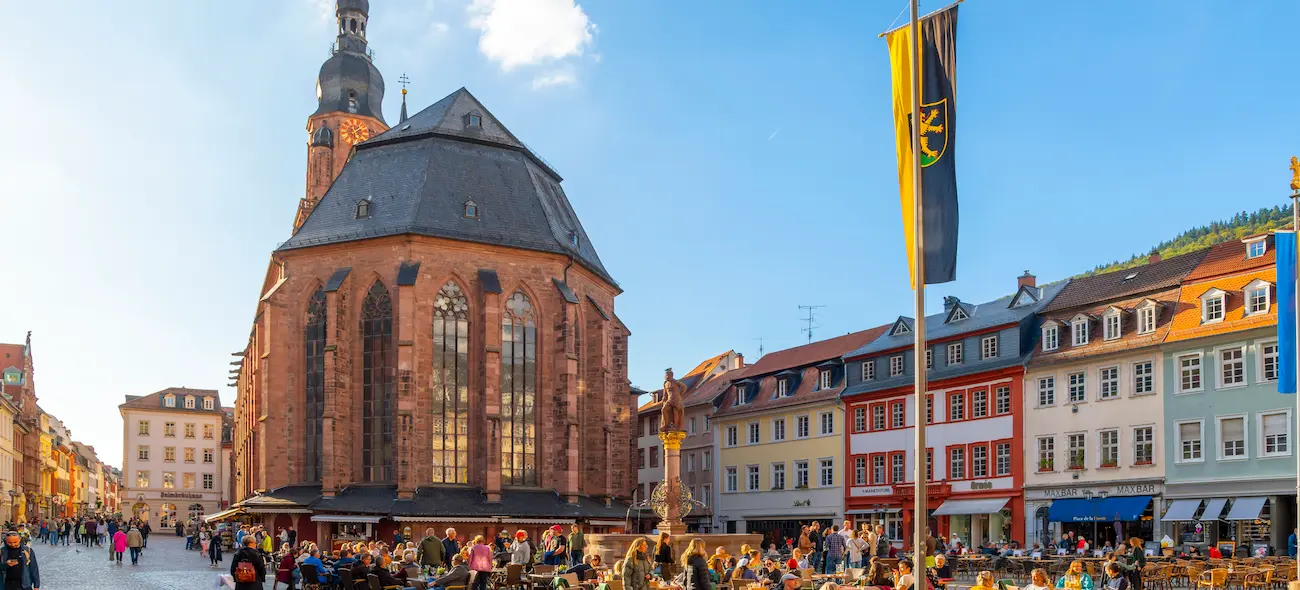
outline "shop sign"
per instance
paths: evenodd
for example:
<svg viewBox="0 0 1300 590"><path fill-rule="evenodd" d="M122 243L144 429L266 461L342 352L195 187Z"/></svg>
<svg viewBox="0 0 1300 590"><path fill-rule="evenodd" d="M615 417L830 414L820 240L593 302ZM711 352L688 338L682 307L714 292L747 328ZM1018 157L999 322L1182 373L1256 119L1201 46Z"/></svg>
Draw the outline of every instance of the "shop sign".
<svg viewBox="0 0 1300 590"><path fill-rule="evenodd" d="M199 500L203 499L203 495L199 493L171 492L161 492L161 498L166 499L172 498L173 499L194 499Z"/></svg>
<svg viewBox="0 0 1300 590"><path fill-rule="evenodd" d="M796 500L792 503L792 507L806 507L811 506L811 499L804 499L802 500Z"/></svg>
<svg viewBox="0 0 1300 590"><path fill-rule="evenodd" d="M1025 495L1027 500L1047 500L1077 498L1086 498L1090 495L1098 496L1104 493L1108 496L1155 496L1163 494L1164 488L1163 484L1151 483L1141 483L1137 484L1125 484L1110 486L1086 486L1037 489L1025 489ZM976 489L973 483L971 489Z"/></svg>
<svg viewBox="0 0 1300 590"><path fill-rule="evenodd" d="M874 486L870 487L855 487L851 488L850 494L855 497L862 496L884 496L891 495L894 491L893 486Z"/></svg>
<svg viewBox="0 0 1300 590"><path fill-rule="evenodd" d="M970 484L970 489L974 491L975 490L989 490L993 489L993 482L989 481L975 481Z"/></svg>

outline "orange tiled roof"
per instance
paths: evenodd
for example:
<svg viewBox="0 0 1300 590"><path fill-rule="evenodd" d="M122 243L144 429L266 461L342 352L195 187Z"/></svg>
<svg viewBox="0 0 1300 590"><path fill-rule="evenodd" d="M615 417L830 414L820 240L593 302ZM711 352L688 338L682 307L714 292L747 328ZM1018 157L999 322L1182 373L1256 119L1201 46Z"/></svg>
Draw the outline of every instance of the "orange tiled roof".
<svg viewBox="0 0 1300 590"><path fill-rule="evenodd" d="M1276 297L1275 290L1268 313L1246 316L1244 287L1256 279L1261 279L1272 284L1276 284L1276 270L1272 265L1205 281L1185 283L1182 289L1177 312L1166 342L1174 342L1276 325L1277 320ZM1223 321L1207 324L1201 324L1200 296L1214 287L1225 292L1225 316ZM1228 263L1221 263L1224 268Z"/></svg>
<svg viewBox="0 0 1300 590"><path fill-rule="evenodd" d="M1179 288L1172 288L1119 301L1108 302L1054 312L1043 316L1044 321L1056 320L1065 325L1059 333L1059 348L1053 351L1043 351L1041 345L1037 346L1032 361L1049 363L1069 361L1092 356L1123 352L1161 343L1168 332L1179 309ZM1094 316L1099 319L1092 324L1089 344L1077 347L1072 346L1068 326L1071 319L1081 313ZM1147 334L1137 334L1137 306L1148 299L1155 301L1161 305L1157 313L1155 330ZM1110 307L1120 308L1124 312L1121 316L1121 337L1110 341L1104 340L1103 316Z"/></svg>
<svg viewBox="0 0 1300 590"><path fill-rule="evenodd" d="M732 349L704 361L698 365L693 369L685 374L683 377L699 374L706 374L711 371L725 358L734 352Z"/></svg>
<svg viewBox="0 0 1300 590"><path fill-rule="evenodd" d="M1201 262L1187 277L1187 281L1197 281L1239 273L1274 266L1275 262L1275 251L1273 235L1264 236L1267 248L1264 255L1256 258L1246 259L1246 244L1240 240L1235 240L1218 244L1212 247Z"/></svg>
<svg viewBox="0 0 1300 590"><path fill-rule="evenodd" d="M24 354L25 346L22 344L0 344L0 370L13 366L20 369L24 368Z"/></svg>
<svg viewBox="0 0 1300 590"><path fill-rule="evenodd" d="M739 369L733 369L710 379L702 383L686 396L683 402L683 407L691 407L707 403L723 393L732 382L743 377L748 374L749 366Z"/></svg>

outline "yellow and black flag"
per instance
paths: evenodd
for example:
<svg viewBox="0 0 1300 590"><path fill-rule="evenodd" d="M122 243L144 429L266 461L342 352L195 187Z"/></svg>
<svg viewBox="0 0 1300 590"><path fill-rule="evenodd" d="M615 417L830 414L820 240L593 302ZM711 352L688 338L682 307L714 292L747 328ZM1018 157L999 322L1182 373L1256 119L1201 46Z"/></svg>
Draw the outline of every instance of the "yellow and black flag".
<svg viewBox="0 0 1300 590"><path fill-rule="evenodd" d="M920 162L922 174L923 233L925 285L955 280L958 228L958 207L955 171L955 39L958 7L955 5L927 16L917 24L922 38L919 46L921 79L920 122ZM914 278L914 225L913 156L911 130L912 102L912 70L911 29L905 26L886 34L891 63L898 169L903 219L910 267Z"/></svg>

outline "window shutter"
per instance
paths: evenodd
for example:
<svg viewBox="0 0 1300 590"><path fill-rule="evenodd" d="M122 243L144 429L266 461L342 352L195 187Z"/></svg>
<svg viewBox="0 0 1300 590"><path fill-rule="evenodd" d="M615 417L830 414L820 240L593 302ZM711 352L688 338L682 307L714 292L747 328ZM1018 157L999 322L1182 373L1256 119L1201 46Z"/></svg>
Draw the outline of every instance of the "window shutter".
<svg viewBox="0 0 1300 590"><path fill-rule="evenodd" d="M1262 422L1263 436L1284 435L1288 433L1287 423L1285 414L1273 414L1263 416Z"/></svg>
<svg viewBox="0 0 1300 590"><path fill-rule="evenodd" d="M1200 425L1197 423L1185 423L1179 425L1180 440L1184 441L1199 440L1200 438Z"/></svg>
<svg viewBox="0 0 1300 590"><path fill-rule="evenodd" d="M1226 419L1221 422L1222 438L1226 441L1242 440L1244 437L1244 419L1240 418L1233 418L1231 419Z"/></svg>

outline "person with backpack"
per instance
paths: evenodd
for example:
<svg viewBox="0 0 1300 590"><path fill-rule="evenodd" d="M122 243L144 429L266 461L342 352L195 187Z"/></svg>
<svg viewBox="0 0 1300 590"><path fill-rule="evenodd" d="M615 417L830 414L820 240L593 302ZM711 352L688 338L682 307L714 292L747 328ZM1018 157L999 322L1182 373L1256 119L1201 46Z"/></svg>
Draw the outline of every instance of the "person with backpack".
<svg viewBox="0 0 1300 590"><path fill-rule="evenodd" d="M877 525L875 537L875 556L882 559L886 559L890 557L890 542L885 533L885 529L884 525Z"/></svg>
<svg viewBox="0 0 1300 590"><path fill-rule="evenodd" d="M40 585L39 569L35 555L24 542L20 534L14 531L10 531L5 534L3 550L6 567L4 577L4 587L25 590L39 589Z"/></svg>
<svg viewBox="0 0 1300 590"><path fill-rule="evenodd" d="M139 528L132 526L127 533L127 545L131 559L132 565L138 565L139 558L143 545L143 536Z"/></svg>
<svg viewBox="0 0 1300 590"><path fill-rule="evenodd" d="M230 571L235 582L235 590L264 590L263 584L266 574L266 562L257 548L253 536L245 536L243 545L233 556Z"/></svg>

